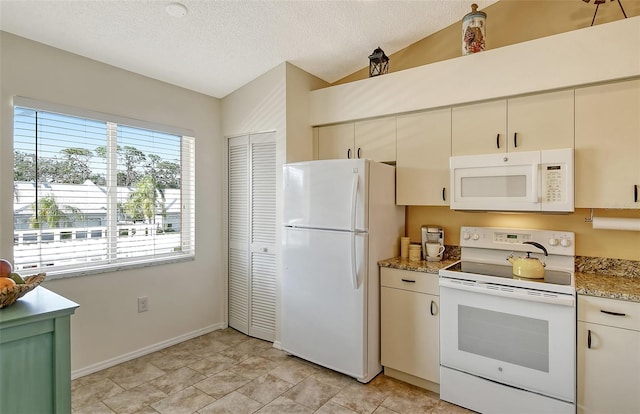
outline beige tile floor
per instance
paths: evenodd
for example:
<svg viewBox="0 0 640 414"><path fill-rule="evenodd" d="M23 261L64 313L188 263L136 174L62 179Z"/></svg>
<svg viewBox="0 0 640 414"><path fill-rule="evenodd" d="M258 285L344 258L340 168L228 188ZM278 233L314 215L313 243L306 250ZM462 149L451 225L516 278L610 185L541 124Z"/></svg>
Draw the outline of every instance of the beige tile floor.
<svg viewBox="0 0 640 414"><path fill-rule="evenodd" d="M438 399L438 395L381 374L367 384L362 384L351 378L284 353L272 347L271 343L249 337L229 328L216 331L159 351L77 379L72 382L72 414L135 414L204 414L221 413L240 414L257 413L262 414L305 413L332 414L386 414L401 413L464 414L472 412Z"/></svg>

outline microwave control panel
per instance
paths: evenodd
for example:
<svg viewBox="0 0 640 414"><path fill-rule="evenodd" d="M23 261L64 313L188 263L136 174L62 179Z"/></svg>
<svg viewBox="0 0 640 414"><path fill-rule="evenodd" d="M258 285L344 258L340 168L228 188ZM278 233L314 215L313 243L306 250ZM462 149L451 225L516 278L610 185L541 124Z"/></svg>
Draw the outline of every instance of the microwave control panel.
<svg viewBox="0 0 640 414"><path fill-rule="evenodd" d="M573 149L558 149L552 150L541 151L540 178L540 201L542 205L542 211L574 211L574 170Z"/></svg>
<svg viewBox="0 0 640 414"><path fill-rule="evenodd" d="M566 198L566 187L565 179L567 166L562 164L555 164L551 165L543 165L543 193L544 201L548 203L552 203L565 202Z"/></svg>

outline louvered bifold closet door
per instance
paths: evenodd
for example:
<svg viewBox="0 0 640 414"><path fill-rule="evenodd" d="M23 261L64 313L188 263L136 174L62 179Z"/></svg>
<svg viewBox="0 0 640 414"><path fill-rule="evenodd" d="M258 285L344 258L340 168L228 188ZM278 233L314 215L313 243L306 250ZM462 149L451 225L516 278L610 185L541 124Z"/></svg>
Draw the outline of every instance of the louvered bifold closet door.
<svg viewBox="0 0 640 414"><path fill-rule="evenodd" d="M249 331L248 315L249 311L249 199L249 177L249 136L242 136L229 139L228 144L228 256L229 273L228 278L228 308L229 326L248 335Z"/></svg>
<svg viewBox="0 0 640 414"><path fill-rule="evenodd" d="M276 270L276 153L275 133L250 135L251 177L251 193L250 225L251 243L249 325L249 335L273 342L275 335Z"/></svg>

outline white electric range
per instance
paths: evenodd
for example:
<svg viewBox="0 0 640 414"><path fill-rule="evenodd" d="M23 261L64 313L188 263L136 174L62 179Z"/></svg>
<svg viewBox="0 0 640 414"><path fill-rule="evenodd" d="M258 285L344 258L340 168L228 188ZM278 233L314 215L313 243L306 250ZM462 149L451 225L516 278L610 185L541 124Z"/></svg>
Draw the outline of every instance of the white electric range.
<svg viewBox="0 0 640 414"><path fill-rule="evenodd" d="M570 232L542 230L478 227L461 227L461 260L440 271L440 398L482 413L575 413L576 401L576 332L576 300L574 275L575 235ZM544 277L539 280L513 276L513 265L506 259L511 255L523 255L528 253L545 263ZM525 242L537 242L548 255L538 248Z"/></svg>

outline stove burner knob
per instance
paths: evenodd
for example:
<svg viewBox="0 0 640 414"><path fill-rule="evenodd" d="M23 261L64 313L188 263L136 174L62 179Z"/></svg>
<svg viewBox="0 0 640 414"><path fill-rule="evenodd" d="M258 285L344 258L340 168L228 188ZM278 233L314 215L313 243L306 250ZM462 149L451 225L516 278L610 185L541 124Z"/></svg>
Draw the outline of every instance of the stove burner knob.
<svg viewBox="0 0 640 414"><path fill-rule="evenodd" d="M556 238L553 238L549 239L549 245L553 246L557 246L559 244L559 240Z"/></svg>
<svg viewBox="0 0 640 414"><path fill-rule="evenodd" d="M570 239L562 238L560 242L561 246L565 247L569 247L571 245L571 241Z"/></svg>
<svg viewBox="0 0 640 414"><path fill-rule="evenodd" d="M465 240L469 240L471 236L470 235L468 232L464 232L463 235L463 239Z"/></svg>
<svg viewBox="0 0 640 414"><path fill-rule="evenodd" d="M473 238L473 240L479 240L480 237L478 233L474 233Z"/></svg>

